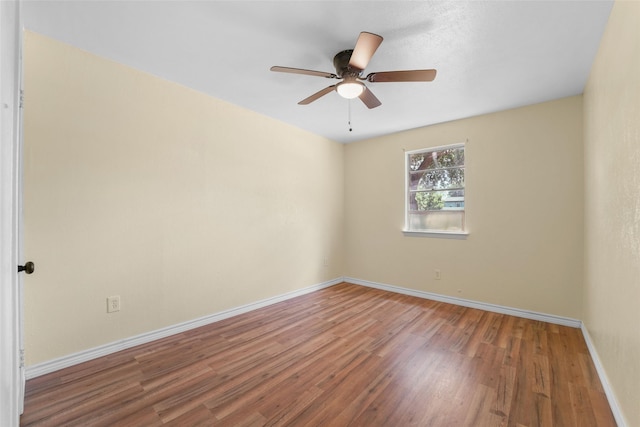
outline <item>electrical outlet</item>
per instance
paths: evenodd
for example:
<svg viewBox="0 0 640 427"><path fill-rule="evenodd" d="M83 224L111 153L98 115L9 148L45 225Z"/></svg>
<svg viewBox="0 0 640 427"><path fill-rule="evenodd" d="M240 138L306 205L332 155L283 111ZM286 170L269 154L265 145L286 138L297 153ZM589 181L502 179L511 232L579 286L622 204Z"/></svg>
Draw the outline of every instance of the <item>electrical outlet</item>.
<svg viewBox="0 0 640 427"><path fill-rule="evenodd" d="M112 296L107 298L107 313L111 313L120 311L121 304L120 303L120 296L118 295L116 296Z"/></svg>
<svg viewBox="0 0 640 427"><path fill-rule="evenodd" d="M440 280L441 278L441 271L439 269L435 269L434 272L434 276L435 280Z"/></svg>

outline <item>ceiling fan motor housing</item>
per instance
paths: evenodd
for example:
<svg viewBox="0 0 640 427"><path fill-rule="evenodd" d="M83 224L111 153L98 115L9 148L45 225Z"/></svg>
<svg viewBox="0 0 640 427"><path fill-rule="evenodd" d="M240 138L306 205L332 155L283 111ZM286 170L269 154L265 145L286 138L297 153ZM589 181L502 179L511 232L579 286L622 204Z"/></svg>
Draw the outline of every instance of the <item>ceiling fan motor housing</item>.
<svg viewBox="0 0 640 427"><path fill-rule="evenodd" d="M344 50L338 53L334 56L333 63L336 70L337 76L341 78L348 77L357 77L360 75L360 71L351 69L349 66L349 62L353 52L353 48L348 50Z"/></svg>

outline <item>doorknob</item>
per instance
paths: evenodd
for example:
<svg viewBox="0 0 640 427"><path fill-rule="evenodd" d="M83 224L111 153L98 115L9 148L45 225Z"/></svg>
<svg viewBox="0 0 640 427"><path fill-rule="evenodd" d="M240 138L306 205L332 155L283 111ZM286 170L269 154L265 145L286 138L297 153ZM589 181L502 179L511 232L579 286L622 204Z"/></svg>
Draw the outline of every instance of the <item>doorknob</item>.
<svg viewBox="0 0 640 427"><path fill-rule="evenodd" d="M35 266L33 262L29 261L30 262L26 262L24 266L20 265L18 265L18 272L22 272L23 271L27 274L32 274L35 270Z"/></svg>

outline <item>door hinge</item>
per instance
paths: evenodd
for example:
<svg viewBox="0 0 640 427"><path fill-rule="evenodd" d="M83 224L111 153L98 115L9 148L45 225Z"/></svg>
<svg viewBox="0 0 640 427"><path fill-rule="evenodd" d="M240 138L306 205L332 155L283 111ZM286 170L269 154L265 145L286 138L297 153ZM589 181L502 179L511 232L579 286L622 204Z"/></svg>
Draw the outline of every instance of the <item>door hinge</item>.
<svg viewBox="0 0 640 427"><path fill-rule="evenodd" d="M25 351L24 349L20 349L19 352L19 360L20 368L24 368L25 366Z"/></svg>
<svg viewBox="0 0 640 427"><path fill-rule="evenodd" d="M24 105L24 90L22 89L20 89L19 100L19 108L21 108L22 109Z"/></svg>

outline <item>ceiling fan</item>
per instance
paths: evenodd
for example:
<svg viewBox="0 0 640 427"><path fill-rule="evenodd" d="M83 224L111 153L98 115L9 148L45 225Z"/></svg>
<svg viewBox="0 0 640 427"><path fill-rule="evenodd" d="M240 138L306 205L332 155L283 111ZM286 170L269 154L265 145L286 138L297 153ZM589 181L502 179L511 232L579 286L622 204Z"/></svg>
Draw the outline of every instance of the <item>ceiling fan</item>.
<svg viewBox="0 0 640 427"><path fill-rule="evenodd" d="M375 52L383 40L381 36L367 32L361 32L353 49L342 51L335 55L333 62L336 70L336 74L325 72L296 68L277 66L271 67L270 71L309 75L342 80L336 84L327 87L300 101L298 105L306 105L335 90L338 94L347 99L360 98L369 109L380 106L381 102L362 81L371 83L388 82L429 82L435 80L436 74L435 69L374 72L362 77L361 75Z"/></svg>

